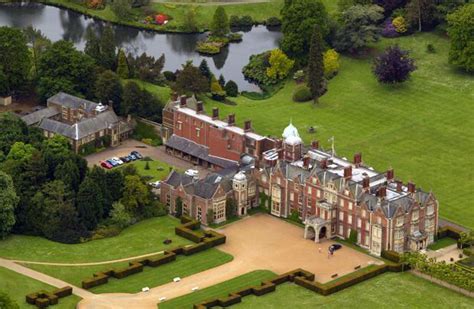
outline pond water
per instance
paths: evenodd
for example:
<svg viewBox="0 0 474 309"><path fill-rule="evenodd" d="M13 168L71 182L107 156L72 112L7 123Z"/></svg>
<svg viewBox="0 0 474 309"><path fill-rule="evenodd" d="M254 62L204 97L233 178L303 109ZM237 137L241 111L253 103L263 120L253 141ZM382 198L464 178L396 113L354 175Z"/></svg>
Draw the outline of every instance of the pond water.
<svg viewBox="0 0 474 309"><path fill-rule="evenodd" d="M128 52L136 54L146 53L158 57L164 53L166 59L165 70L175 71L188 60L193 60L194 65L199 65L202 59L206 58L210 68L216 76L223 75L226 80L234 80L239 86L239 90L254 91L259 91L259 87L246 81L242 73L242 67L246 65L250 56L268 50L276 48L281 37L281 33L277 31L269 31L265 26L254 26L250 32L243 32L243 41L236 44L231 44L218 55L210 57L202 56L195 52L196 43L204 38L206 34L164 34L151 31L141 30L131 27L114 25L116 36L117 45ZM23 28L31 25L35 28L41 30L43 34L53 41L62 39L72 41L78 49L83 49L85 44L84 36L88 27L92 27L100 32L106 23L68 10L36 3L17 3L13 4L0 4L0 26L11 26Z"/></svg>

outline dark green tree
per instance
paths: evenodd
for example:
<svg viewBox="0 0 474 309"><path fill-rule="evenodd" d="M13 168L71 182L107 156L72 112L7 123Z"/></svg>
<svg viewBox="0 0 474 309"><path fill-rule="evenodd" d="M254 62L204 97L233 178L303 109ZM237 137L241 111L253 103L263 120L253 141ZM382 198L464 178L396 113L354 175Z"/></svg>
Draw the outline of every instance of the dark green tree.
<svg viewBox="0 0 474 309"><path fill-rule="evenodd" d="M15 223L15 209L20 199L19 198L16 193L11 176L7 175L4 171L0 171L0 239L4 238L9 234Z"/></svg>
<svg viewBox="0 0 474 309"><path fill-rule="evenodd" d="M78 212L78 216L81 223L89 230L94 230L99 222L102 220L104 212L104 201L101 190L94 181L91 177L86 176L84 180L80 185L76 200L76 207Z"/></svg>
<svg viewBox="0 0 474 309"><path fill-rule="evenodd" d="M140 106L137 102L138 99L140 99L142 91L137 83L133 81L130 81L125 84L123 91L122 101L121 106L121 113L125 115L125 114L129 114L138 115Z"/></svg>
<svg viewBox="0 0 474 309"><path fill-rule="evenodd" d="M145 207L149 205L151 201L151 193L148 187L141 179L138 175L132 175L128 176L125 176L123 195L120 201L125 207L129 212L135 214L136 217L139 217L143 215L143 211Z"/></svg>
<svg viewBox="0 0 474 309"><path fill-rule="evenodd" d="M24 122L18 117L13 114L9 113L0 113L0 150L4 155L8 154L12 146L16 142L28 142L28 128L25 122Z"/></svg>
<svg viewBox="0 0 474 309"><path fill-rule="evenodd" d="M177 197L175 201L175 214L174 212L175 217L180 218L182 216L182 212L183 202L181 198L182 197Z"/></svg>
<svg viewBox="0 0 474 309"><path fill-rule="evenodd" d="M146 53L142 53L139 57L134 57L131 55L129 55L128 60L130 72L130 75L136 78L153 83L159 82L161 75L161 73L165 63L165 56L163 53L157 60L155 57L147 55Z"/></svg>
<svg viewBox="0 0 474 309"><path fill-rule="evenodd" d="M192 62L188 61L182 68L178 73L176 81L173 87L176 92L183 94L196 94L205 92L209 91L209 82L207 78L201 74L201 72L198 67L193 66Z"/></svg>
<svg viewBox="0 0 474 309"><path fill-rule="evenodd" d="M93 27L89 26L86 31L85 39L86 41L84 51L84 53L94 59L95 63L98 64L101 62L101 44L99 39Z"/></svg>
<svg viewBox="0 0 474 309"><path fill-rule="evenodd" d="M210 69L206 60L207 59L203 59L200 64L199 67L199 69L202 75L205 76L210 82L212 75L212 73Z"/></svg>
<svg viewBox="0 0 474 309"><path fill-rule="evenodd" d="M315 26L311 39L309 56L308 65L308 74L307 79L309 88L313 97L315 103L317 103L319 98L324 92L325 85L324 74L323 51L323 41L321 32L318 26Z"/></svg>
<svg viewBox="0 0 474 309"><path fill-rule="evenodd" d="M223 75L221 74L219 77L218 81L219 85L223 88L225 87L226 81Z"/></svg>
<svg viewBox="0 0 474 309"><path fill-rule="evenodd" d="M71 191L77 192L79 188L80 180L80 175L79 170L76 164L71 160L69 159L56 166L54 176L55 180L61 180Z"/></svg>
<svg viewBox="0 0 474 309"><path fill-rule="evenodd" d="M237 213L237 207L236 200L233 198L228 198L226 201L226 219L228 220L235 217Z"/></svg>
<svg viewBox="0 0 474 309"><path fill-rule="evenodd" d="M229 80L225 86L225 89L227 96L233 97L237 97L239 93L238 86L234 81L230 80Z"/></svg>
<svg viewBox="0 0 474 309"><path fill-rule="evenodd" d="M31 26L27 26L24 30L27 40L31 47L32 62L34 77L36 78L38 75L38 66L39 60L43 52L52 44L50 40L46 37L43 34L40 30L36 29Z"/></svg>
<svg viewBox="0 0 474 309"><path fill-rule="evenodd" d="M59 41L52 44L43 54L40 59L38 67L38 90L41 100L46 101L46 99L61 91L67 92L73 95L92 97L93 85L95 80L94 67L94 60L90 57L81 52L76 50L71 42L65 41Z"/></svg>
<svg viewBox="0 0 474 309"><path fill-rule="evenodd" d="M211 209L208 209L208 211L206 215L207 224L209 225L213 223L214 223L214 211L211 207Z"/></svg>
<svg viewBox="0 0 474 309"><path fill-rule="evenodd" d="M119 76L110 70L106 70L98 75L97 79L95 82L95 97L101 102L107 106L112 101L112 106L115 111L120 114L121 108L121 103L123 88Z"/></svg>
<svg viewBox="0 0 474 309"><path fill-rule="evenodd" d="M0 75L3 75L2 85L0 87L0 96L6 96L11 95L13 91L22 90L27 83L31 65L30 53L27 46L27 39L23 32L19 29L7 27L0 27L0 59L2 59L0 67Z"/></svg>
<svg viewBox="0 0 474 309"><path fill-rule="evenodd" d="M114 190L109 189L108 185L113 183L112 178L108 179L109 178L108 174L104 169L97 166L94 166L89 172L87 177L92 179L101 192L101 196L103 200L103 206L104 212L103 210L104 217L107 215L111 208L114 201L117 201L114 198L117 194L121 196L123 189L123 185L122 188L117 188L114 184ZM120 170L116 172L121 172Z"/></svg>
<svg viewBox="0 0 474 309"><path fill-rule="evenodd" d="M113 203L118 201L122 198L123 194L124 182L124 176L121 170L114 169L105 173L105 183L106 185L105 190L107 190L109 196L106 196L106 194L102 194L107 198L104 201L104 217L107 217L112 208Z"/></svg>
<svg viewBox="0 0 474 309"><path fill-rule="evenodd" d="M111 4L111 9L118 19L124 20L127 21L132 19L131 4L130 0L114 0Z"/></svg>
<svg viewBox="0 0 474 309"><path fill-rule="evenodd" d="M196 10L191 7L186 12L182 27L183 31L191 33L199 31L196 17Z"/></svg>
<svg viewBox="0 0 474 309"><path fill-rule="evenodd" d="M230 31L230 25L228 17L226 12L223 6L218 6L214 14L213 19L210 26L211 31L213 36L219 37L223 37L227 35Z"/></svg>
<svg viewBox="0 0 474 309"><path fill-rule="evenodd" d="M314 26L317 25L320 27L323 39L329 33L328 16L325 7L320 0L293 0L289 5L282 13L282 28L283 38L280 45L285 54L296 61L298 66L306 65L307 61L307 55L309 51L311 38Z"/></svg>
<svg viewBox="0 0 474 309"><path fill-rule="evenodd" d="M469 72L474 72L474 45L473 41L474 25L474 3L465 5L448 16L448 33L451 40L450 43L449 62Z"/></svg>
<svg viewBox="0 0 474 309"><path fill-rule="evenodd" d="M115 35L112 26L108 25L104 28L100 40L100 46L101 56L99 64L106 69L111 70L115 70L116 66L117 52L115 40Z"/></svg>
<svg viewBox="0 0 474 309"><path fill-rule="evenodd" d="M130 76L130 72L128 63L127 58L124 51L121 48L118 53L118 62L117 69L116 71L118 76L123 79L128 79Z"/></svg>
<svg viewBox="0 0 474 309"><path fill-rule="evenodd" d="M371 0L338 0L337 5L340 12L342 12L351 7L357 5L370 5L374 2Z"/></svg>
<svg viewBox="0 0 474 309"><path fill-rule="evenodd" d="M406 7L406 16L409 22L419 30L417 31L427 30L431 29L435 26L436 22L436 8L434 0L410 0Z"/></svg>

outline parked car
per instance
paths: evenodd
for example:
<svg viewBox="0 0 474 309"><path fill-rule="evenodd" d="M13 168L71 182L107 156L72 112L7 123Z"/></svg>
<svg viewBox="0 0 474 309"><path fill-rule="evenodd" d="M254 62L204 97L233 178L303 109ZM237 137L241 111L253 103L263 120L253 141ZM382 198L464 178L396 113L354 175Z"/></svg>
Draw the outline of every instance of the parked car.
<svg viewBox="0 0 474 309"><path fill-rule="evenodd" d="M329 249L329 250L333 251L333 252L342 248L342 245L338 244L334 244L330 246Z"/></svg>
<svg viewBox="0 0 474 309"><path fill-rule="evenodd" d="M161 181L157 181L153 182L151 182L148 184L154 188L159 188L161 184Z"/></svg>
<svg viewBox="0 0 474 309"><path fill-rule="evenodd" d="M118 166L118 163L111 159L109 159L105 161L107 162L111 165L113 166L111 167L115 167Z"/></svg>
<svg viewBox="0 0 474 309"><path fill-rule="evenodd" d="M185 171L185 174L192 177L197 177L199 173L199 171L194 169L189 169Z"/></svg>
<svg viewBox="0 0 474 309"><path fill-rule="evenodd" d="M137 157L135 155L131 154L129 156L132 161L138 160L137 159Z"/></svg>
<svg viewBox="0 0 474 309"><path fill-rule="evenodd" d="M143 157L140 153L136 151L132 151L131 154L136 156L138 160L139 159L142 159Z"/></svg>
<svg viewBox="0 0 474 309"><path fill-rule="evenodd" d="M116 162L120 165L124 164L124 162L120 159L117 157L112 157L114 158L110 158Z"/></svg>
<svg viewBox="0 0 474 309"><path fill-rule="evenodd" d="M100 164L103 168L110 169L113 167L111 164L105 161L101 161Z"/></svg>
<svg viewBox="0 0 474 309"><path fill-rule="evenodd" d="M131 157L130 159L129 156L123 156L125 157L120 157L120 158L123 162L128 163L131 161Z"/></svg>

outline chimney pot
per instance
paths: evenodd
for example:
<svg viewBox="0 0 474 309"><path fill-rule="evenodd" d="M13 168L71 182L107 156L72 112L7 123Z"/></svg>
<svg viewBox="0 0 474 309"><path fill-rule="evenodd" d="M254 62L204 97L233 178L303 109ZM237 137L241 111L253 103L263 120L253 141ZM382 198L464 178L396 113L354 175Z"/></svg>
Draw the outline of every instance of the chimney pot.
<svg viewBox="0 0 474 309"><path fill-rule="evenodd" d="M245 120L244 127L244 131L247 132L251 131L252 130L251 121L252 120L247 120L246 122Z"/></svg>
<svg viewBox="0 0 474 309"><path fill-rule="evenodd" d="M402 192L402 181L398 180L395 182L397 183L397 187L396 188L397 192Z"/></svg>
<svg viewBox="0 0 474 309"><path fill-rule="evenodd" d="M215 120L219 118L219 109L216 107L215 106L212 110L212 119Z"/></svg>
<svg viewBox="0 0 474 309"><path fill-rule="evenodd" d="M199 114L203 112L203 103L202 101L198 101L196 105L196 112Z"/></svg>
<svg viewBox="0 0 474 309"><path fill-rule="evenodd" d="M303 159L303 164L304 168L308 169L309 168L310 158L309 156L305 156Z"/></svg>
<svg viewBox="0 0 474 309"><path fill-rule="evenodd" d="M182 95L180 98L180 107L185 107L187 103L187 97L186 95Z"/></svg>
<svg viewBox="0 0 474 309"><path fill-rule="evenodd" d="M360 153L356 153L354 156L353 162L356 167L359 167L361 165L362 161L362 154Z"/></svg>
<svg viewBox="0 0 474 309"><path fill-rule="evenodd" d="M328 165L328 161L325 157L320 163L322 169L327 169Z"/></svg>
<svg viewBox="0 0 474 309"><path fill-rule="evenodd" d="M385 198L386 196L386 188L385 186L381 186L380 188L379 186L378 192L378 196L381 198Z"/></svg>
<svg viewBox="0 0 474 309"><path fill-rule="evenodd" d="M370 187L370 178L369 176L365 176L363 179L362 185L364 190L366 190L367 191Z"/></svg>
<svg viewBox="0 0 474 309"><path fill-rule="evenodd" d="M317 140L313 140L311 145L312 149L319 149L319 141Z"/></svg>
<svg viewBox="0 0 474 309"><path fill-rule="evenodd" d="M348 165L350 166L346 166L344 169L344 178L347 179L353 178L352 177L352 166Z"/></svg>
<svg viewBox="0 0 474 309"><path fill-rule="evenodd" d="M235 123L235 114L229 114L228 117L228 125L234 125Z"/></svg>
<svg viewBox="0 0 474 309"><path fill-rule="evenodd" d="M392 181L394 178L394 170L395 169L391 168L389 169L388 169L386 173L386 177L388 181Z"/></svg>
<svg viewBox="0 0 474 309"><path fill-rule="evenodd" d="M416 188L415 184L411 181L409 182L408 183L408 192L413 193L415 193L416 189Z"/></svg>

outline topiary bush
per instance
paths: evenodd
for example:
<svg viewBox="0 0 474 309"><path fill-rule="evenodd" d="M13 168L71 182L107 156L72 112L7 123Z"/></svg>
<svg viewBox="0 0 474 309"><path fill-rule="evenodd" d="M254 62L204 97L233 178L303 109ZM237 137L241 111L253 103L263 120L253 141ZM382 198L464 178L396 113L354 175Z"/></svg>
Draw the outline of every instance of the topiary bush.
<svg viewBox="0 0 474 309"><path fill-rule="evenodd" d="M229 80L226 84L224 88L225 92L226 92L227 96L233 97L237 97L239 93L238 85L233 81L231 80Z"/></svg>
<svg viewBox="0 0 474 309"><path fill-rule="evenodd" d="M312 99L312 95L310 89L305 85L300 85L296 87L293 93L293 101L296 102L306 102L311 100Z"/></svg>

